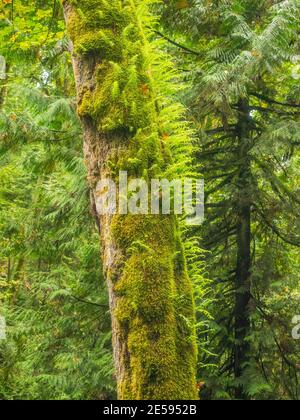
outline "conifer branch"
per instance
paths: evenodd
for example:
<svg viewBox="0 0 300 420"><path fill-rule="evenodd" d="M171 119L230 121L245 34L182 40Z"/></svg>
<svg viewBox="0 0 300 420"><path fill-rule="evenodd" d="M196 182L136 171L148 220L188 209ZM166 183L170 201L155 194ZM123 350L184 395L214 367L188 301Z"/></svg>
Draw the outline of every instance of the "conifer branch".
<svg viewBox="0 0 300 420"><path fill-rule="evenodd" d="M259 94L252 92L250 92L250 96L253 96L265 102L282 106L296 108L300 108L300 104L296 104L283 102L278 101L270 98L264 95Z"/></svg>

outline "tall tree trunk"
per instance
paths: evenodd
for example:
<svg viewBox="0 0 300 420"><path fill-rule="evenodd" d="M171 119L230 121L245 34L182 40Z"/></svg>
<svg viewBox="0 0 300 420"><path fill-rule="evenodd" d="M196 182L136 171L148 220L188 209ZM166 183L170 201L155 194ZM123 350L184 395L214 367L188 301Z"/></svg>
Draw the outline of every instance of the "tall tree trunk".
<svg viewBox="0 0 300 420"><path fill-rule="evenodd" d="M0 73L1 77L0 78L0 109L1 111L4 105L7 93L7 86L8 80L7 82L9 67L7 63L6 63L2 70L3 72ZM3 58L4 60L4 57Z"/></svg>
<svg viewBox="0 0 300 420"><path fill-rule="evenodd" d="M239 106L240 115L238 125L239 154L238 158L240 163L238 183L237 212L238 217L237 236L237 259L236 282L235 286L236 290L235 307L235 361L234 372L237 379L241 377L249 356L249 343L246 339L250 332L250 318L249 307L251 296L250 284L251 260L251 171L249 151L251 143L250 134L250 119L248 102L245 100L241 100ZM236 397L241 398L245 397L242 388L238 386Z"/></svg>
<svg viewBox="0 0 300 420"><path fill-rule="evenodd" d="M139 215L102 215L93 203L100 226L103 266L109 292L113 339L114 359L119 399L193 399L197 397L195 382L196 354L194 323L194 308L192 286L188 277L183 251L175 218L171 216ZM153 54L144 34L139 13L148 13L139 7L142 1L123 1L84 0L80 1L63 1L66 22L73 46L73 61L78 100L78 112L84 127L84 151L93 201L97 201L97 184L100 179L112 178L117 181L119 170L128 171L129 177L143 176L149 179L156 173L154 168L161 165L165 158L165 150L162 144L157 113L158 105L155 99L151 68L146 58Z"/></svg>

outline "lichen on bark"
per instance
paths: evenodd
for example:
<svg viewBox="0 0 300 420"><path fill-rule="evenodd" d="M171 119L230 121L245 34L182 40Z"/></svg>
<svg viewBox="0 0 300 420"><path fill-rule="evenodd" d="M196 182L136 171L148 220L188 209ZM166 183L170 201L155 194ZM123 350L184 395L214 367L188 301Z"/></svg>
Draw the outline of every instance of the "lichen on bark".
<svg viewBox="0 0 300 420"><path fill-rule="evenodd" d="M109 1L103 0L70 0L63 2L67 26L73 45L73 62L78 95L78 113L83 123L85 138L84 150L93 197L96 198L96 184L101 178L109 176L116 179L120 170L126 170L129 177L144 177L147 181L168 171L172 163L171 144L189 136L188 130L182 120L181 109L174 103L171 79L174 75L168 60L156 51L149 42L150 32L148 28L154 23L147 6L154 1L137 0ZM195 318L192 286L188 274L177 222L174 215L124 215L104 216L99 214L101 233L104 270L108 285L112 320L114 354L119 399L197 399L195 371L196 367Z"/></svg>

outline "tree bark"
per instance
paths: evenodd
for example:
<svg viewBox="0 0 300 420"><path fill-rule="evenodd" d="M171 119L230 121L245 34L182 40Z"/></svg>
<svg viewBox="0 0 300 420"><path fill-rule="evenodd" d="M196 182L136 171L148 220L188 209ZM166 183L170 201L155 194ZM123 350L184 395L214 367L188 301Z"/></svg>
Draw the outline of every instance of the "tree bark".
<svg viewBox="0 0 300 420"><path fill-rule="evenodd" d="M249 359L249 342L247 341L250 331L250 317L249 306L251 298L251 283L250 279L251 275L251 163L249 154L249 150L251 145L250 132L250 119L249 108L247 100L241 100L239 106L238 139L239 143L238 154L238 158L240 163L237 187L238 187L237 208L238 221L237 234L237 256L235 309L235 340L234 359L235 363L234 368L235 378L239 379L242 375L245 367ZM236 398L244 398L245 396L242 387L237 387Z"/></svg>
<svg viewBox="0 0 300 420"><path fill-rule="evenodd" d="M2 110L5 102L5 100L7 93L7 85L8 81L7 81L9 69L9 65L6 63L5 69L5 73L0 79L0 110Z"/></svg>
<svg viewBox="0 0 300 420"><path fill-rule="evenodd" d="M163 161L165 152L159 137L159 131L153 122L158 111L151 83L151 70L145 61L150 47L143 33L136 9L142 1L105 2L101 0L63 1L66 24L72 41L73 63L78 99L78 111L84 129L84 153L92 195L93 205L100 228L103 268L108 287L112 325L112 337L116 379L119 399L197 399L195 372L196 368L195 321L192 287L188 276L182 247L179 237L176 219L172 216L138 215L101 215L95 204L98 195L97 184L101 179L110 178L118 180L118 171L128 171L130 177L151 176L154 167ZM135 68L142 74L135 75ZM132 162L135 158L139 166Z"/></svg>

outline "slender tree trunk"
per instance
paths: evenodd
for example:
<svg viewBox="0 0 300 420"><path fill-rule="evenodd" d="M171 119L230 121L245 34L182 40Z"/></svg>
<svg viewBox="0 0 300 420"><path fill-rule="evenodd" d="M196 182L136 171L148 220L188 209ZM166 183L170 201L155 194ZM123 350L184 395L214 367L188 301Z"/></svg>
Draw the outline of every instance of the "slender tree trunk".
<svg viewBox="0 0 300 420"><path fill-rule="evenodd" d="M68 30L72 40L74 73L77 87L78 111L84 130L84 152L92 195L93 204L100 227L103 266L109 292L115 368L119 399L193 399L197 397L195 381L196 355L193 296L175 218L171 216L137 215L101 215L95 204L98 195L97 184L101 178L114 178L117 182L119 170L128 171L130 177L145 174L164 158L158 134L153 135L153 124L151 120L158 109L151 96L151 69L147 68L145 56L149 51L149 47L140 27L141 23L136 16L136 4L142 1L105 2L101 0L77 1L62 1ZM138 127L134 127L134 115L138 119ZM123 38L130 41L129 48ZM136 74L135 69L144 75Z"/></svg>
<svg viewBox="0 0 300 420"><path fill-rule="evenodd" d="M3 107L5 102L5 100L7 93L7 76L9 71L9 67L7 63L6 62L5 69L5 73L1 75L0 82L0 111Z"/></svg>
<svg viewBox="0 0 300 420"><path fill-rule="evenodd" d="M250 119L248 102L245 100L241 100L239 108L240 115L238 124L239 156L238 156L240 164L239 170L238 189L237 212L238 216L237 239L237 259L235 311L235 361L234 372L237 379L241 377L249 356L249 343L246 339L250 332L250 320L249 307L251 296L250 285L251 259L251 170L249 152L251 143L250 136ZM239 386L236 395L237 398L244 398L243 391Z"/></svg>
<svg viewBox="0 0 300 420"><path fill-rule="evenodd" d="M7 262L7 282L10 282L11 278L11 259L12 258L8 257Z"/></svg>

